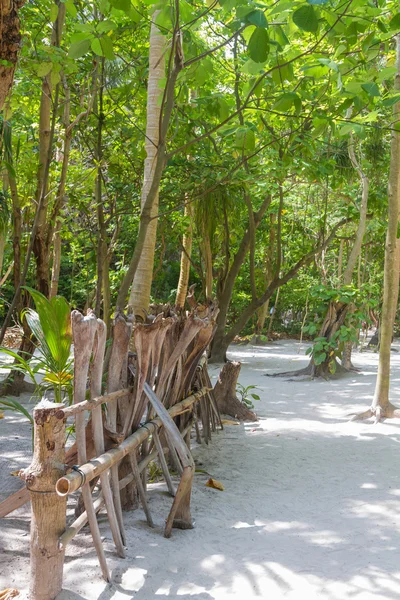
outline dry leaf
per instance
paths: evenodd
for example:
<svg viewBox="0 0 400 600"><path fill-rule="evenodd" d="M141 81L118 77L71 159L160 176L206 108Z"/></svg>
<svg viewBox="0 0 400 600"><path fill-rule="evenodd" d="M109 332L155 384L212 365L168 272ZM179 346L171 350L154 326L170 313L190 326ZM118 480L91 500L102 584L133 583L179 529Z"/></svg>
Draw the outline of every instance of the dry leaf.
<svg viewBox="0 0 400 600"><path fill-rule="evenodd" d="M13 588L7 588L7 589L0 591L0 600L10 600L15 597L19 595L19 591Z"/></svg>
<svg viewBox="0 0 400 600"><path fill-rule="evenodd" d="M0 412L0 419L3 419L4 417L4 413L2 412Z"/></svg>
<svg viewBox="0 0 400 600"><path fill-rule="evenodd" d="M237 421L235 421L227 419L222 419L222 421L221 421L223 425L238 425L241 424Z"/></svg>
<svg viewBox="0 0 400 600"><path fill-rule="evenodd" d="M205 485L208 487L222 491L224 491L224 487L221 482L218 481L212 478L209 478Z"/></svg>

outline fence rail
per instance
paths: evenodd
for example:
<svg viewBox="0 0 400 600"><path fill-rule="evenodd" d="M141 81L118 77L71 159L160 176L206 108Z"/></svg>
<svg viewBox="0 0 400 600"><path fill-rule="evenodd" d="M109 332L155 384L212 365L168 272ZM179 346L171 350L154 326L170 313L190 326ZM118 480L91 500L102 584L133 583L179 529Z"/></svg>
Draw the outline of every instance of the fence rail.
<svg viewBox="0 0 400 600"><path fill-rule="evenodd" d="M31 568L30 597L34 600L53 600L62 588L64 555L67 545L88 522L104 580L111 581L96 514L105 507L117 555L125 556L126 539L122 514L122 494L128 497L134 492L140 500L149 526L154 526L146 495L146 467L158 458L173 503L166 519L164 535L169 538L173 527L191 528L190 500L194 471L194 462L189 449L191 428L195 425L197 441L201 441L199 425L201 421L203 439L207 443L218 426L222 425L207 371L207 365L202 356L215 331L215 312L211 310L207 314L158 318L149 325L138 324L132 329L132 322L119 313L115 319L106 393L102 394L106 339L106 325L91 312L85 317L75 310L71 315L74 345L74 403L70 406L43 401L34 408L34 451L31 465L19 474L26 484L32 507L31 534ZM79 492L83 501L81 513L67 526L67 497L74 492ZM66 425L69 418L74 418L76 442L66 451ZM168 462L180 476L176 490L170 475ZM135 354L129 351L131 336L134 340ZM86 399L88 384L90 398Z"/></svg>

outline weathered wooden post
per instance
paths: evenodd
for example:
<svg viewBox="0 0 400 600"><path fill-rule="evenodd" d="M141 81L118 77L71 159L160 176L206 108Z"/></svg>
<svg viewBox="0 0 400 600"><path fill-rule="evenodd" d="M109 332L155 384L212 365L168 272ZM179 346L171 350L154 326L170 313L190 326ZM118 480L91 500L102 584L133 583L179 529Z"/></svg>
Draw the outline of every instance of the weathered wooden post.
<svg viewBox="0 0 400 600"><path fill-rule="evenodd" d="M56 492L55 485L58 479L65 474L65 418L60 417L60 410L65 406L43 400L33 410L34 426L34 453L31 465L20 473L25 482L30 493L32 510L31 525L31 544L30 549L31 563L30 596L31 600L53 600L62 589L64 549L59 546L59 538L66 528L66 497L60 497Z"/></svg>

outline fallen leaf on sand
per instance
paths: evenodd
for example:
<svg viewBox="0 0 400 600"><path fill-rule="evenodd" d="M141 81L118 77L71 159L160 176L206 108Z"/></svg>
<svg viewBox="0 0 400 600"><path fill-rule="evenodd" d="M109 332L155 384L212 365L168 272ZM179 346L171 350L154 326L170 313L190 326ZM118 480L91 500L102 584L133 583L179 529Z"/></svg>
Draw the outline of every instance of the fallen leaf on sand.
<svg viewBox="0 0 400 600"><path fill-rule="evenodd" d="M13 588L7 588L7 589L0 591L0 600L10 600L15 597L19 595L19 591Z"/></svg>
<svg viewBox="0 0 400 600"><path fill-rule="evenodd" d="M238 425L241 424L237 421L230 420L226 419L222 419L222 421L221 421L223 425Z"/></svg>
<svg viewBox="0 0 400 600"><path fill-rule="evenodd" d="M221 482L218 481L212 478L210 478L206 483L205 485L208 487L222 491L224 491L224 487Z"/></svg>

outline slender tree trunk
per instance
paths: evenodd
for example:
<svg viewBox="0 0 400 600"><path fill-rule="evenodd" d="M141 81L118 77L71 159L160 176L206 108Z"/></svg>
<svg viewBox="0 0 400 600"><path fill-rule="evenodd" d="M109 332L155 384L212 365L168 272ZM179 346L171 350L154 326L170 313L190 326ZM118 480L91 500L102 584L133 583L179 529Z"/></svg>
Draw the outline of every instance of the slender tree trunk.
<svg viewBox="0 0 400 600"><path fill-rule="evenodd" d="M21 37L20 30L19 10L23 5L26 0L0 0L0 38L1 42L0 47L0 111L3 110L4 105L13 83L15 67L17 63L20 46Z"/></svg>
<svg viewBox="0 0 400 600"><path fill-rule="evenodd" d="M267 336L269 338L271 334L272 330L272 327L276 312L279 300L280 291L279 287L277 291L275 303L272 309L272 313L271 313L268 327Z"/></svg>
<svg viewBox="0 0 400 600"><path fill-rule="evenodd" d="M48 225L47 220L49 201L48 194L51 154L51 148L55 123L54 115L58 107L52 95L51 72L43 78L39 122L39 161L37 175L36 201L38 207L37 228L33 246L33 251L36 261L37 289L47 297L49 296L50 258L50 249L48 243ZM51 44L56 47L60 47L61 36L65 18L65 4L58 1L58 15L53 27L52 33Z"/></svg>
<svg viewBox="0 0 400 600"><path fill-rule="evenodd" d="M6 236L7 236L6 232L1 232L0 235L0 276L1 276L3 268L4 256L5 247L6 243Z"/></svg>
<svg viewBox="0 0 400 600"><path fill-rule="evenodd" d="M160 98L162 94L160 87L160 83L165 76L165 38L153 22L151 26L150 36L149 67L147 98L147 115L145 144L146 156L144 167L144 179L141 196L142 209L151 188L155 173L156 159L159 146L160 136L161 108ZM134 314L144 321L149 307L154 264L157 228L157 219L152 219L158 212L159 196L158 185L150 209L150 219L133 283L129 303L133 308ZM155 12L153 18L159 13Z"/></svg>
<svg viewBox="0 0 400 600"><path fill-rule="evenodd" d="M315 259L315 255L319 254L321 250L327 248L335 236L340 227L347 223L350 220L346 218L337 223L332 229L331 234L318 244L316 248L306 254L292 267L282 276L275 276L273 280L261 296L256 299L251 301L243 311L239 314L231 328L224 334L224 330L217 331L214 338L214 344L216 339L218 340L218 346L216 346L216 352L213 351L211 356L210 361L219 362L214 357L221 356L225 356L229 345L245 326L249 320L255 313L275 292L280 287L295 277L301 268L305 267L312 263Z"/></svg>
<svg viewBox="0 0 400 600"><path fill-rule="evenodd" d="M393 320L395 313L395 300L398 294L399 276L399 271L396 266L400 249L400 241L398 237L398 228L400 208L400 133L392 128L389 180L388 191L388 225L385 249L384 280L384 288L383 301L380 325L380 347L378 373L374 397L372 405L372 412L376 414L378 420L382 416L400 416L400 410L396 408L389 402L391 346L393 331ZM396 34L396 41L397 50L396 63L395 89L400 91L400 34ZM400 101L394 105L392 127L400 121Z"/></svg>
<svg viewBox="0 0 400 600"><path fill-rule="evenodd" d="M188 220L188 227L186 232L183 237L183 250L181 254L180 273L175 304L177 308L183 309L184 307L188 289L190 270L190 262L192 249L193 235L193 226L194 208L193 203L188 202L185 204L184 215Z"/></svg>
<svg viewBox="0 0 400 600"><path fill-rule="evenodd" d="M268 247L266 251L265 262L265 268L264 287L268 287L273 278L273 256L275 244L275 223L276 217L274 213L271 213L270 218L270 227ZM262 334L268 313L269 303L269 299L257 312L257 320L255 330L255 334L256 338Z"/></svg>
<svg viewBox="0 0 400 600"><path fill-rule="evenodd" d="M361 250L366 228L369 191L369 180L362 167L361 160L357 159L354 146L354 136L351 134L349 138L348 149L348 153L353 167L357 173L360 179L362 194L361 200L359 221L354 242L347 263L343 276L343 281L344 285L350 285L352 281L356 265L361 256ZM353 368L351 358L353 342L349 341L345 343L342 355L341 364L347 371ZM349 313L354 309L350 306ZM348 114L349 119L351 115L351 110ZM358 270L358 281L359 279L359 268Z"/></svg>
<svg viewBox="0 0 400 600"><path fill-rule="evenodd" d="M97 174L95 184L95 200L97 216L98 235L97 240L97 250L96 254L97 260L97 276L95 306L95 314L101 315L102 293L105 281L104 267L105 259L107 255L107 234L104 217L102 197L102 136L104 120L103 105L104 66L104 56L101 60L99 83L97 114L98 123L97 128L97 139L95 151L95 158L97 165ZM106 251L104 252L105 245Z"/></svg>
<svg viewBox="0 0 400 600"><path fill-rule="evenodd" d="M250 228L248 228L244 234L241 241L237 252L230 267L223 286L218 292L217 297L220 312L217 317L217 328L212 343L210 359L211 362L224 362L226 359L226 352L229 344L234 339L234 335L227 345L224 339L228 312L236 279L239 273L250 247ZM259 226L271 201L271 196L267 196L255 217L255 229Z"/></svg>
<svg viewBox="0 0 400 600"><path fill-rule="evenodd" d="M203 230L203 237L201 245L202 252L204 264L205 284L205 290L204 290L206 298L208 301L212 300L213 294L213 271L212 252L210 240L206 232Z"/></svg>
<svg viewBox="0 0 400 600"><path fill-rule="evenodd" d="M344 241L345 240L341 239L340 242L338 260L338 271L337 275L338 281L340 281L342 277L343 261Z"/></svg>
<svg viewBox="0 0 400 600"><path fill-rule="evenodd" d="M54 233L53 240L53 254L52 273L51 280L50 299L58 294L59 277L60 273L61 259L61 252L62 248L61 241L61 222L57 221L56 229Z"/></svg>

